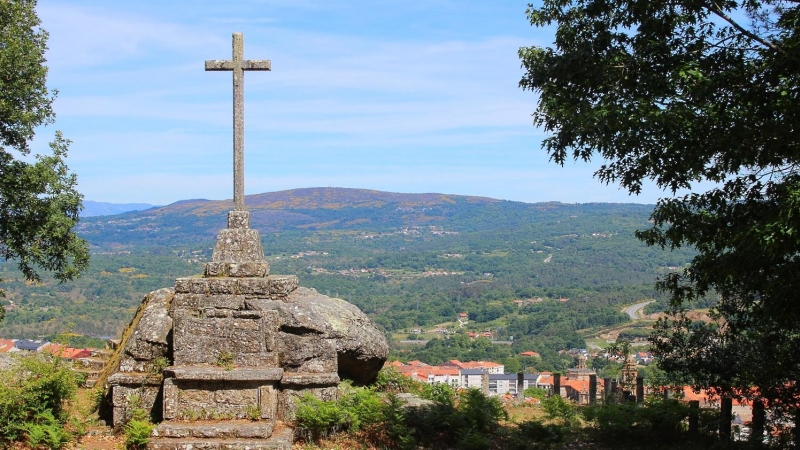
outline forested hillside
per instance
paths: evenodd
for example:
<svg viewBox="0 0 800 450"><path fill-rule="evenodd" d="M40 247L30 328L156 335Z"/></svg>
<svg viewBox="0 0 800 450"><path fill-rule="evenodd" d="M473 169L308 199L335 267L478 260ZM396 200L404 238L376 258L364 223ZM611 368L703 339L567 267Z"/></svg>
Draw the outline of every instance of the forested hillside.
<svg viewBox="0 0 800 450"><path fill-rule="evenodd" d="M622 304L657 296L652 288L656 277L689 262L689 251L663 252L643 245L633 237L634 230L646 228L652 206L629 204L529 204L481 198L430 194L401 194L331 188L297 190L251 196L246 199L253 216L252 227L259 229L273 273L298 274L301 284L357 304L388 332L407 332L416 327L424 329L448 322L452 330L458 313L467 312L469 323L458 331L491 329L498 340L514 339L513 350L549 351L583 344L576 330L611 325L629 320L619 311ZM10 261L0 268L9 313L0 327L1 336L34 337L52 334L72 323L76 332L100 336L114 336L121 330L146 292L173 284L174 277L198 274L210 256L216 231L224 227L230 203L194 200L140 212L83 219L78 231L92 246L91 270L80 280L60 286L49 279L38 285L23 282ZM431 342L430 359L445 355Z"/></svg>

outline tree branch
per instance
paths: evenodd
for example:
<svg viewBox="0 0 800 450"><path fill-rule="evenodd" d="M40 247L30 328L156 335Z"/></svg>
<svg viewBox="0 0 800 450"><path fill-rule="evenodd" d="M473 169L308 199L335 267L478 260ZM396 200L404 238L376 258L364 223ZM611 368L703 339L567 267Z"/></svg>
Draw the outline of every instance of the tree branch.
<svg viewBox="0 0 800 450"><path fill-rule="evenodd" d="M718 4L714 3L712 8L709 9L716 15L726 21L743 34L766 47L782 53L784 50L773 43L758 36L752 32L746 29L733 20L733 19L722 11Z"/></svg>

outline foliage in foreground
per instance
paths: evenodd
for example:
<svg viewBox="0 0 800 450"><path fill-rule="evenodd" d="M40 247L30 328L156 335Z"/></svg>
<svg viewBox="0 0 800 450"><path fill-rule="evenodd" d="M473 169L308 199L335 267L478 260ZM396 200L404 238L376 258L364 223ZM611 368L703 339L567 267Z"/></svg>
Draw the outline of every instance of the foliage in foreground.
<svg viewBox="0 0 800 450"><path fill-rule="evenodd" d="M327 402L308 396L301 399L295 424L298 437L307 442L310 448L316 443L327 448L328 439L344 438L346 442L357 441L367 448L392 448L396 449L429 448L525 450L532 449L571 448L639 448L659 449L668 448L703 449L714 446L724 448L717 437L719 412L715 410L699 410L699 430L694 436L688 433L689 406L674 399L665 401L659 396L648 398L645 404L605 402L590 406L579 406L558 396L545 398L540 405L515 405L514 409L531 410L536 418L515 423L508 418L507 407L496 397L488 397L477 390L457 391L445 384L425 385L406 378L391 369L385 369L379 376L379 383L371 388L354 388L345 384L340 401ZM409 406L398 395L411 392L432 402L420 406ZM731 448L781 448L781 443L767 444L738 442L730 444Z"/></svg>
<svg viewBox="0 0 800 450"><path fill-rule="evenodd" d="M652 344L664 370L685 376L692 385L748 398L755 393L788 409L795 408L800 386L795 380L800 364L800 296L800 136L797 127L800 112L800 67L797 57L800 43L800 3L781 0L678 0L658 3L650 0L547 0L528 8L531 25L556 29L553 46L521 48L519 53L526 71L519 86L540 93L534 123L550 134L541 144L557 164L570 160L601 160L595 175L601 182L617 184L636 195L651 182L664 192L651 217L652 227L635 234L646 244L664 249L695 248L698 252L686 268L667 274L658 283L658 288L670 294L671 320L660 321ZM719 302L711 312L719 319L716 324L690 320L686 313L694 302L719 293Z"/></svg>
<svg viewBox="0 0 800 450"><path fill-rule="evenodd" d="M76 375L66 363L56 358L41 354L34 354L16 358L11 367L0 371L0 445L24 439L33 447L42 446L49 448L62 448L72 437L65 427L68 418L64 408L67 402L74 398L78 384Z"/></svg>
<svg viewBox="0 0 800 450"><path fill-rule="evenodd" d="M399 382L394 371L384 371L379 386L392 386L389 393L380 393L373 389L355 388L345 384L341 397L338 401L322 401L308 394L300 399L295 419L296 433L299 438L308 441L319 441L338 432L348 432L381 446L392 448L412 448L419 445L428 446L444 446L469 449L490 448L492 437L499 427L500 421L508 417L499 399L487 397L477 390L468 390L458 393L447 385L428 386L417 383L402 383L403 387L420 393L422 397L431 400L431 404L408 408L397 396ZM390 384L386 379L395 379Z"/></svg>
<svg viewBox="0 0 800 450"><path fill-rule="evenodd" d="M47 69L44 56L48 36L36 14L36 0L0 2L0 257L5 260L15 259L19 269L27 280L39 280L39 269L53 272L55 278L61 282L73 279L88 268L88 243L78 237L73 230L78 221L78 214L82 207L82 195L78 193L76 176L70 173L64 161L70 141L56 130L54 141L50 143L51 155L36 155L34 162L26 161L36 128L54 122L54 113L51 106L55 95L46 85Z"/></svg>

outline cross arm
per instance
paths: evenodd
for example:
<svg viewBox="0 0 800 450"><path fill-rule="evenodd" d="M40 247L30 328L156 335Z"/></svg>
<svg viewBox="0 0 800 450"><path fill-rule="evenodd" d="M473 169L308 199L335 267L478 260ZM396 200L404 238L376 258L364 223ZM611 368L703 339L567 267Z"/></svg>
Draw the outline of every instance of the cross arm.
<svg viewBox="0 0 800 450"><path fill-rule="evenodd" d="M208 71L232 70L236 67L234 65L234 61L228 60L205 60L205 70Z"/></svg>
<svg viewBox="0 0 800 450"><path fill-rule="evenodd" d="M222 60L205 60L205 71L230 71L239 68L243 70L252 70L271 71L271 60L246 60L242 61Z"/></svg>
<svg viewBox="0 0 800 450"><path fill-rule="evenodd" d="M243 70L254 70L271 71L271 60L246 60L241 62L241 66Z"/></svg>

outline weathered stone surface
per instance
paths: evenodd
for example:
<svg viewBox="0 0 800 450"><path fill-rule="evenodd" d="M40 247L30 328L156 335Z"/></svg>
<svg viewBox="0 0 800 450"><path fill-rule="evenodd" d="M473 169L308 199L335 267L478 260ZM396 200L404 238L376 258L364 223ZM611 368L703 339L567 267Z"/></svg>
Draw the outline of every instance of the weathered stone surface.
<svg viewBox="0 0 800 450"><path fill-rule="evenodd" d="M199 438L168 438L160 437L151 439L148 445L148 450L291 450L292 446L293 434L290 428L281 427L274 430L270 439L216 438L207 439Z"/></svg>
<svg viewBox="0 0 800 450"><path fill-rule="evenodd" d="M300 336L315 335L335 345L338 363L338 373L344 378L348 378L360 383L368 383L374 380L386 359L388 352L388 346L383 334L374 323L355 306L343 300L322 295L313 289L300 287L289 295L286 302L273 301L265 299L247 299L246 304L249 309L274 310L281 312L281 332Z"/></svg>
<svg viewBox="0 0 800 450"><path fill-rule="evenodd" d="M280 383L282 387L288 387L313 386L317 387L324 386L336 386L341 381L337 373L303 373L285 372Z"/></svg>
<svg viewBox="0 0 800 450"><path fill-rule="evenodd" d="M259 234L257 230L241 228L227 228L219 231L212 257L212 262L228 262L232 263L263 262L264 256Z"/></svg>
<svg viewBox="0 0 800 450"><path fill-rule="evenodd" d="M175 384L175 380L171 378L165 378L163 382L163 387L162 391L163 395L163 400L162 405L163 409L162 414L164 420L173 420L178 418L180 402L180 392L178 388Z"/></svg>
<svg viewBox="0 0 800 450"><path fill-rule="evenodd" d="M174 322L173 354L176 365L208 364L220 364L224 355L232 357L234 365L256 366L276 363L277 354L273 354L275 334L279 325L279 314L274 311L235 311L234 317L219 317L206 311L212 317L188 317L176 315ZM218 312L227 310L212 310Z"/></svg>
<svg viewBox="0 0 800 450"><path fill-rule="evenodd" d="M259 406L261 410L261 419L277 419L278 393L276 384L267 384L259 387Z"/></svg>
<svg viewBox="0 0 800 450"><path fill-rule="evenodd" d="M216 308L236 310L239 309L243 309L244 305L244 296L233 294L222 294L220 295L202 295L199 299L197 307L202 309L207 308Z"/></svg>
<svg viewBox="0 0 800 450"><path fill-rule="evenodd" d="M153 361L159 358L165 358L169 357L170 334L172 330L172 318L168 315L169 305L174 295L173 289L164 288L150 293L144 300L144 309L138 324L126 344L121 358L119 370L123 372L146 372L153 369Z"/></svg>
<svg viewBox="0 0 800 450"><path fill-rule="evenodd" d="M269 275L270 264L266 261L262 262L245 262L241 263L227 262L210 262L205 265L205 277L265 277Z"/></svg>
<svg viewBox="0 0 800 450"><path fill-rule="evenodd" d="M274 418L276 414L275 409L278 402L276 389L277 381L230 381L220 382L220 380L181 380L167 378L164 384L164 406L163 417L167 420L173 420L178 419L193 422L200 420L226 420L250 418L249 414L254 407L260 409L260 418L267 419Z"/></svg>
<svg viewBox="0 0 800 450"><path fill-rule="evenodd" d="M159 356L163 356L168 347L168 336L172 327L172 320L168 314L168 304L174 294L172 289L165 288L156 291L151 294L139 323L134 333L133 345L125 350L132 356L138 359L152 359Z"/></svg>
<svg viewBox="0 0 800 450"><path fill-rule="evenodd" d="M229 211L227 215L227 228L231 229L238 228L243 228L245 229L250 228L250 211Z"/></svg>
<svg viewBox="0 0 800 450"><path fill-rule="evenodd" d="M199 307L200 299L204 294L200 294L182 293L176 292L170 305L170 312L171 316L176 309L195 309Z"/></svg>
<svg viewBox="0 0 800 450"><path fill-rule="evenodd" d="M414 394L408 393L400 393L395 396L403 402L405 406L410 407L417 407L433 405L434 403L432 400L424 399Z"/></svg>
<svg viewBox="0 0 800 450"><path fill-rule="evenodd" d="M315 334L301 335L279 332L277 342L280 366L288 371L295 372L316 373L337 372L337 357L335 345L327 340Z"/></svg>
<svg viewBox="0 0 800 450"><path fill-rule="evenodd" d="M115 384L111 386L111 399L113 415L112 423L114 427L118 427L126 423L131 417L134 409L143 409L150 412L150 416L155 420L160 418L162 411L162 407L159 396L161 390L159 385L137 385Z"/></svg>
<svg viewBox="0 0 800 450"><path fill-rule="evenodd" d="M162 374L144 373L127 373L119 372L110 376L107 381L109 385L113 386L118 385L143 386L157 386L161 384L162 380Z"/></svg>
<svg viewBox="0 0 800 450"><path fill-rule="evenodd" d="M175 365L208 364L216 364L227 358L222 355L227 355L234 359L241 354L254 354L266 351L261 320L224 318L188 318L175 318L174 341L173 353Z"/></svg>
<svg viewBox="0 0 800 450"><path fill-rule="evenodd" d="M169 398L170 410L165 410L165 417L194 421L198 420L246 418L246 408L259 405L259 392L260 382L256 381L229 383L222 384L191 380L187 381L173 380L176 394L173 398ZM166 390L165 397L168 393L172 397L172 392Z"/></svg>
<svg viewBox="0 0 800 450"><path fill-rule="evenodd" d="M223 381L276 381L282 379L284 371L280 368L275 367L259 368L234 368L230 370L221 367L183 366L165 368L165 375L176 380Z"/></svg>
<svg viewBox="0 0 800 450"><path fill-rule="evenodd" d="M287 275L271 275L263 278L245 278L227 277L205 278L182 278L176 279L176 293L181 295L179 303L187 308L199 307L203 297L194 297L185 294L205 294L244 295L249 299L255 298L276 299L285 300L298 286L297 276Z"/></svg>
<svg viewBox="0 0 800 450"><path fill-rule="evenodd" d="M155 427L152 437L181 438L201 437L204 438L238 438L265 439L271 436L274 426L272 421L258 421L256 422L240 420L233 420L228 422L210 421L198 421L189 423L183 422L164 422Z"/></svg>
<svg viewBox="0 0 800 450"><path fill-rule="evenodd" d="M176 294L192 294L193 292L194 282L197 278L187 277L177 278L175 282L175 287L174 287ZM202 290L200 293L201 294L205 293Z"/></svg>
<svg viewBox="0 0 800 450"><path fill-rule="evenodd" d="M287 275L279 276L269 276L270 284L270 288L269 292L271 296L285 297L291 294L298 286L298 280L296 276Z"/></svg>
<svg viewBox="0 0 800 450"><path fill-rule="evenodd" d="M292 293L298 286L298 280L296 276L288 275L270 275L269 277L263 278L245 278L239 279L239 291L248 298L284 299Z"/></svg>

